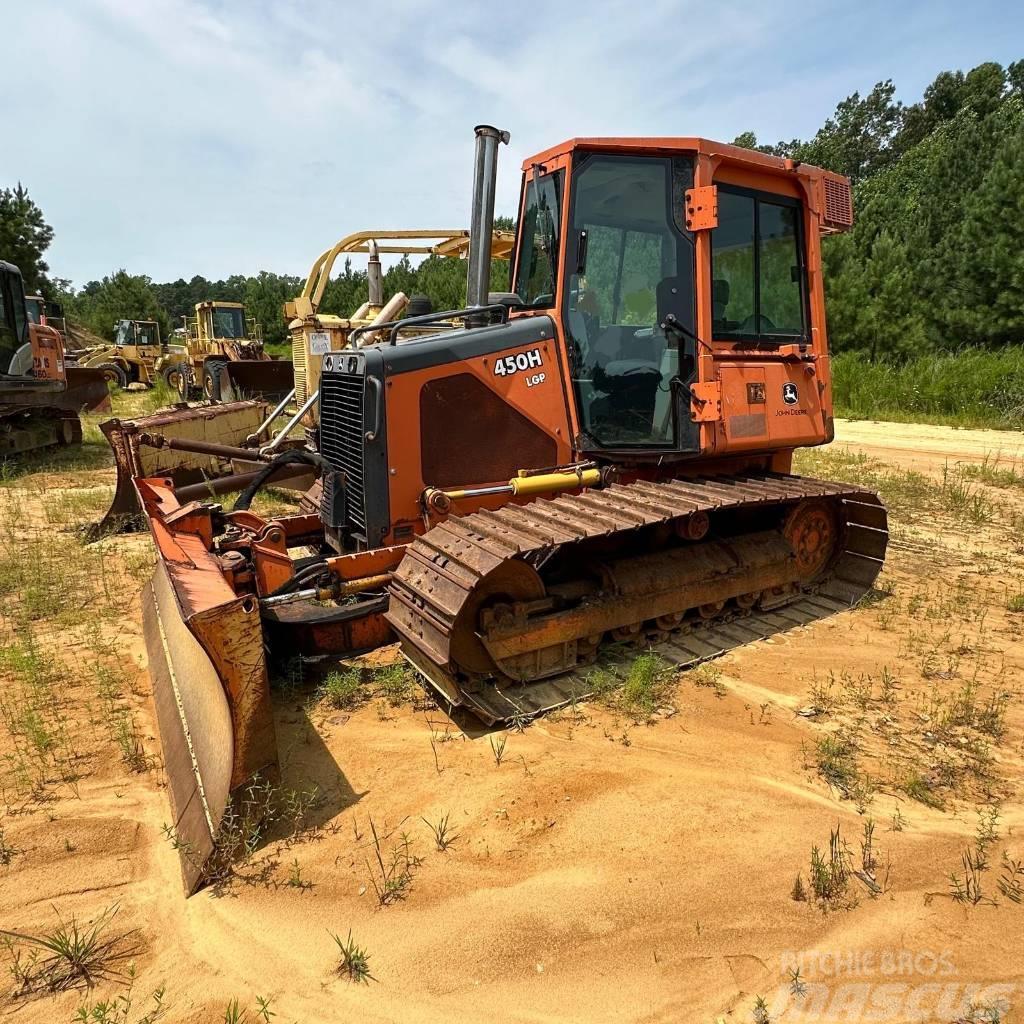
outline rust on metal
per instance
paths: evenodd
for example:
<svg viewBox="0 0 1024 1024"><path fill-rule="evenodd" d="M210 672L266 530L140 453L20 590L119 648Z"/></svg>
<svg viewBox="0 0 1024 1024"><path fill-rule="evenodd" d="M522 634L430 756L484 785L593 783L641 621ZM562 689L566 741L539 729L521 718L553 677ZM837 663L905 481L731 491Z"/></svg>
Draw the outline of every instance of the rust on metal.
<svg viewBox="0 0 1024 1024"><path fill-rule="evenodd" d="M230 463L214 467L208 457L194 453L148 447L140 444L140 435L145 433L176 437L180 442L189 440L219 444L239 445L263 422L268 407L265 401L247 401L223 405L165 410L133 420L110 419L99 425L113 452L117 473L115 494L110 508L91 532L94 536L131 527L137 522L141 511L134 484L135 479L170 477L177 486L202 482L211 476L223 476L234 471Z"/></svg>
<svg viewBox="0 0 1024 1024"><path fill-rule="evenodd" d="M278 773L277 752L258 603L255 597L235 595L201 532L188 530L193 512L187 507L171 526L166 521L166 510L177 504L163 480L138 480L137 487L159 555L154 576L143 592L144 631L173 818L173 828L186 892L193 893L203 882L206 866L217 845L222 819L233 795L258 776L274 780Z"/></svg>
<svg viewBox="0 0 1024 1024"><path fill-rule="evenodd" d="M568 700L566 685L578 696L581 688L577 659L593 653L589 638L607 631L639 635L641 623L654 618L663 633L675 614L696 609L696 630L714 627L716 640L699 658L720 653L722 636L762 636L797 623L785 617L785 606L815 609L807 621L846 607L863 596L880 571L887 540L886 513L875 494L856 487L781 474L766 473L665 482L639 482L450 519L414 540L389 586L390 604L386 617L402 641L404 653L452 704L469 704L485 721L538 711ZM615 535L617 545L647 527L696 541L670 556L660 553L608 563L598 593L567 609L551 610L542 605L548 594L537 570L556 554ZM703 540L716 515L747 510L777 509L787 517L780 531L722 541ZM592 552L582 556L594 574L601 573ZM722 615L746 622L739 630Z"/></svg>

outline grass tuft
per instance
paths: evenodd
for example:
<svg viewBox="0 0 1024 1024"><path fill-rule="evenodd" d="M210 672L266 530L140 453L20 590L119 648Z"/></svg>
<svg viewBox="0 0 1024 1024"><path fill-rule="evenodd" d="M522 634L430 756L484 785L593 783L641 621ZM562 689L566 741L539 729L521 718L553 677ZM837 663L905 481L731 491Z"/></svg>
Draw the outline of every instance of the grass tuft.
<svg viewBox="0 0 1024 1024"><path fill-rule="evenodd" d="M26 996L45 991L58 992L81 987L91 987L101 980L124 980L127 976L118 966L140 951L131 940L133 932L106 934L118 910L115 904L102 913L90 924L81 923L74 915L67 921L58 914L58 925L50 931L36 935L0 929L0 936L11 960L10 970L15 983L17 996Z"/></svg>
<svg viewBox="0 0 1024 1024"><path fill-rule="evenodd" d="M339 951L339 961L335 972L353 982L366 984L371 980L376 980L369 971L369 964L370 954L362 947L358 946L352 936L350 929L347 938L344 942L338 935L331 933Z"/></svg>
<svg viewBox="0 0 1024 1024"><path fill-rule="evenodd" d="M809 874L811 890L815 898L824 910L853 905L848 893L852 868L851 857L848 849L840 834L840 828L838 823L836 829L831 831L828 851L824 852L817 846L812 847Z"/></svg>
<svg viewBox="0 0 1024 1024"><path fill-rule="evenodd" d="M458 832L449 825L450 812L446 812L436 823L432 823L426 818L421 819L429 828L434 839L436 848L439 852L444 852L458 839Z"/></svg>

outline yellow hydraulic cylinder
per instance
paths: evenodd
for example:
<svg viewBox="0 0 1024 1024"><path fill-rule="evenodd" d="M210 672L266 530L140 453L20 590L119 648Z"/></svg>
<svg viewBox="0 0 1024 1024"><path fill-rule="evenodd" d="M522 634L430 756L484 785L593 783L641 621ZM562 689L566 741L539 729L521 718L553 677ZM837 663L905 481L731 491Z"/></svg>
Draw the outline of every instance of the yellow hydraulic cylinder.
<svg viewBox="0 0 1024 1024"><path fill-rule="evenodd" d="M522 474L508 482L514 495L524 496L549 493L581 487L594 487L600 482L600 471L596 468L581 469L569 471L531 475Z"/></svg>

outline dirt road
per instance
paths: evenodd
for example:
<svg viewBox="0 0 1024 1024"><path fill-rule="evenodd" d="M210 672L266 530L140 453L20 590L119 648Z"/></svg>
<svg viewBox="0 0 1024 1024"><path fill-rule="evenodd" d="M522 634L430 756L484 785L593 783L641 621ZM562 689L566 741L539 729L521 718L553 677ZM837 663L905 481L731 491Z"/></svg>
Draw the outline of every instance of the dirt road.
<svg viewBox="0 0 1024 1024"><path fill-rule="evenodd" d="M837 419L835 444L846 449L862 451L870 457L881 459L892 464L909 467L920 464L922 459L931 464L990 461L1001 465L1012 464L1024 467L1024 433L1013 431L983 430L966 430L952 427L902 423L882 423L875 421L856 421Z"/></svg>
<svg viewBox="0 0 1024 1024"><path fill-rule="evenodd" d="M0 926L36 933L73 914L85 920L118 903L114 929L135 928L136 1006L162 984L170 1022L219 1023L233 998L257 1021L256 996L270 998L275 1024L338 1022L747 1022L762 996L773 1020L912 1020L954 1021L971 1000L991 1004L1002 995L1024 1009L1024 910L999 888L1007 857L1024 861L1021 805L1024 657L1021 614L1007 610L1007 596L1024 586L1020 528L1024 489L991 490L992 516L981 526L958 517L935 493L893 516L893 548L875 600L851 611L737 651L714 666L681 676L672 702L647 723L595 704L548 717L508 736L500 765L487 733L463 729L439 710L375 699L345 712L317 703L309 686L292 685L276 696L285 789L316 793L297 835L268 835L234 882L183 900L175 853L160 830L169 813L159 768L129 773L108 736L102 695L87 669L86 623L30 626L74 668L57 698L77 757L74 783L52 776L35 793L19 794L9 768L20 740L0 729L7 808L0 822L13 855L0 870ZM115 639L130 685L120 701L137 715L147 754L158 756L135 593L151 556L145 536L108 544L105 588L92 591L89 618ZM1024 451L1020 436L889 424L839 423L839 443L897 466ZM113 481L107 469L15 480L0 493L41 519L57 494ZM40 993L11 1000L20 1022L68 1022L82 1002L124 990L109 978L93 992ZM406 832L412 855L403 896L382 908L375 898L370 819L383 835L386 863ZM349 934L370 953L371 983L359 986L337 976L335 935ZM963 853L981 848L989 865L977 872L980 900L956 901L951 875L964 875ZM427 825L446 814L459 835L445 853L436 850ZM979 807L999 806L996 838L978 839ZM22 686L10 657L1 664L8 699ZM836 898L818 902L810 890L831 871ZM8 527L5 542L29 551L33 534ZM124 625L110 620L104 601L127 602ZM21 641L7 603L6 650ZM69 501L71 522L92 514Z"/></svg>

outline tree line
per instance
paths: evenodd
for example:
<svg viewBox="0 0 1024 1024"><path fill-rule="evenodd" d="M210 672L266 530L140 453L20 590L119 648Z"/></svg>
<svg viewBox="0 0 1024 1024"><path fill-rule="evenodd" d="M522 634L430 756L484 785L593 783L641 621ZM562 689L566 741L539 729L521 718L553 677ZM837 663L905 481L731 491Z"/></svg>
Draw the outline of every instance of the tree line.
<svg viewBox="0 0 1024 1024"><path fill-rule="evenodd" d="M904 105L894 99L893 81L879 82L869 94L848 96L813 138L760 145L752 131L738 137L735 144L816 164L849 176L854 184L855 224L850 232L823 240L823 254L830 340L835 351L860 351L875 357L959 350L965 346L995 347L1024 343L1024 60L1004 66L985 62L967 73L946 71L936 77L917 104Z"/></svg>
<svg viewBox="0 0 1024 1024"><path fill-rule="evenodd" d="M880 82L865 96L855 93L843 100L814 137L761 145L752 131L735 138L737 145L816 164L849 176L854 183L855 223L851 232L824 239L823 254L831 343L836 351L857 351L877 357L959 350L963 346L995 347L1024 342L1024 60L1005 67L991 61L966 72L944 71L927 87L920 101L906 105L896 100L893 81ZM77 289L50 274L43 256L54 234L21 184L13 189L0 189L0 256L20 264L28 287L64 303L67 312L98 334L110 338L113 322L120 317L158 320L166 335L199 300L214 298L244 302L272 343L287 339L282 304L300 293L301 278L268 272L213 281L198 276L165 284L122 270ZM414 266L407 257L390 267L385 276L385 293L426 294L437 309L460 307L465 301L465 263L433 256ZM366 299L366 272L347 259L325 290L321 311L347 316ZM508 265L496 263L495 287L504 287Z"/></svg>

